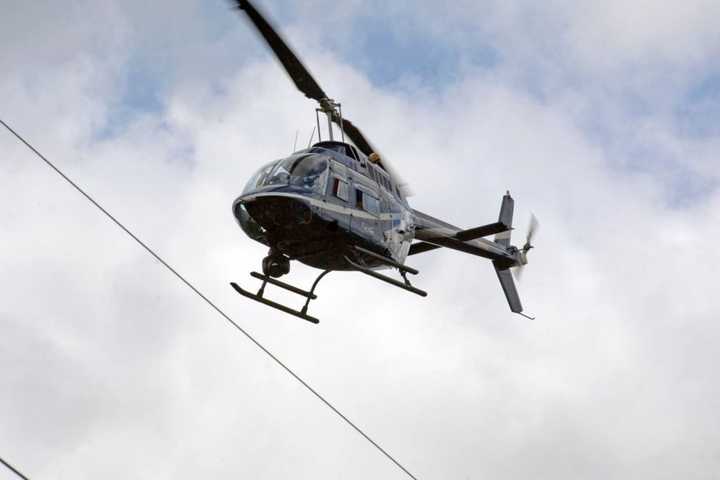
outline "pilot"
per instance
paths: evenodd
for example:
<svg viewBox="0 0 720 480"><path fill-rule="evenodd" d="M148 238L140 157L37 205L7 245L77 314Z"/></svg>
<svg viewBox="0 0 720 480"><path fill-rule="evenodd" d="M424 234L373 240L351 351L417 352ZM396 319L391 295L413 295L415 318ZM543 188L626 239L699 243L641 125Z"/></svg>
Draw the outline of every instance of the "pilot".
<svg viewBox="0 0 720 480"><path fill-rule="evenodd" d="M376 152L372 152L368 157L368 159L371 163L376 164L380 161L380 156Z"/></svg>

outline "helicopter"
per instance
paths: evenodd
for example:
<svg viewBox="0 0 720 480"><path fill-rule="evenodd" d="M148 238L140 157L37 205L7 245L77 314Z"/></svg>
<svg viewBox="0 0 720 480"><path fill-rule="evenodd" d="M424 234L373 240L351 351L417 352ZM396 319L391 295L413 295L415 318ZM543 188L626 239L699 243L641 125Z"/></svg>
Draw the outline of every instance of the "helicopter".
<svg viewBox="0 0 720 480"><path fill-rule="evenodd" d="M510 269L518 267L517 276L528 261L527 256L538 221L532 216L524 246L510 245L514 203L509 191L502 197L499 216L496 222L468 229L462 229L410 207L408 200L410 191L384 156L380 155L357 126L342 115L342 106L326 94L294 52L271 24L249 0L235 0L235 7L243 12L273 52L300 92L318 103L315 114L318 142L287 157L265 164L252 176L232 205L233 216L248 237L270 248L268 254L262 261L262 273L250 272L251 276L262 282L257 294L246 290L234 282L229 283L240 295L316 324L320 321L308 313L309 303L317 298L315 291L322 278L333 271L355 271L423 297L428 293L416 287L407 278L420 272L405 263L407 257L444 247L489 259L492 263L511 311L530 319L534 318L525 314ZM308 291L277 279L290 272L290 263L294 261L322 270ZM306 298L303 308L295 309L266 298L265 290L269 284ZM323 140L320 133L321 115L326 116L328 138ZM380 271L396 269L401 279L393 278ZM333 123L339 131L339 139L334 135ZM495 235L493 241L483 238Z"/></svg>

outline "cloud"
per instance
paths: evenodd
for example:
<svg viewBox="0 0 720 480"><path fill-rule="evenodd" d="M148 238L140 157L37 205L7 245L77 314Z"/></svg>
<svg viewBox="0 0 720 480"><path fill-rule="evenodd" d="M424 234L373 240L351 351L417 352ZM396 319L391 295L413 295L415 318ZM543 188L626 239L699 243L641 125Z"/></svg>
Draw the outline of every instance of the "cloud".
<svg viewBox="0 0 720 480"><path fill-rule="evenodd" d="M409 259L421 272L417 284L431 293L422 300L354 274L333 273L321 284L312 310L323 321L317 328L241 299L226 285L231 279L246 285L266 250L243 236L230 215L230 204L252 172L264 162L288 154L297 128L306 138L314 121L311 102L299 95L248 29L223 3L209 7L190 1L172 5L94 3L60 14L43 4L12 10L15 43L3 61L11 73L0 80L4 117L116 215L420 478L608 478L707 478L718 468L716 386L713 368L719 306L713 289L720 197L712 184L717 135L699 116L700 135L687 135L669 105L686 106L686 86L700 83L714 69L682 56L701 41L711 53L714 28L688 5L674 28L652 8L642 32L631 32L641 6L629 5L626 17L617 6L552 4L543 12L524 4L458 4L441 12L434 2L407 9L388 5L388 16L411 35L423 24L442 48L491 48L500 52L498 63L459 66L454 75L431 86L422 72L403 84L379 82L365 66L384 61L371 41L352 60L345 56L354 28L302 31L303 18L349 26L360 7L357 3L268 4L322 84L414 185L413 207L467 227L493 221L506 188L517 198L515 241L520 241L531 209L543 222L521 289L526 308L540 317L534 323L510 316L490 264L446 250ZM0 355L0 451L32 477L65 478L329 477L388 478L402 474L95 211L7 134L3 134L0 185L1 264ZM680 69L684 82L659 83L645 95L638 80L626 78L640 61L658 72ZM20 26L32 17L52 41L30 43ZM678 203L672 200L700 177L712 185ZM559 45L558 56L522 66L522 59ZM316 271L293 265L292 280L308 285ZM543 18L553 26L533 45ZM146 86L157 101L149 109L141 94ZM668 102L628 102L659 97L670 94ZM714 100L709 88L703 97L712 112ZM368 21L389 22L365 11ZM601 46L609 55L592 60ZM324 42L338 31L338 44Z"/></svg>

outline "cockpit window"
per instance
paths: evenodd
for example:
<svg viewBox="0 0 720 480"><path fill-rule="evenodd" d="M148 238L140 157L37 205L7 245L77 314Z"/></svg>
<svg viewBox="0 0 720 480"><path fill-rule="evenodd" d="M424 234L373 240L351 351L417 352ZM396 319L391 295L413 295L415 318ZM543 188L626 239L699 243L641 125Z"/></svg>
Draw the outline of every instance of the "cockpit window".
<svg viewBox="0 0 720 480"><path fill-rule="evenodd" d="M250 181L246 187L245 193L269 186L294 186L322 193L324 188L328 166L326 159L320 155L304 154L293 156L277 161L262 168Z"/></svg>
<svg viewBox="0 0 720 480"><path fill-rule="evenodd" d="M291 183L301 186L308 186L308 183L315 183L318 178L327 170L328 166L327 161L322 157L314 155L307 155L292 163L290 170L291 178Z"/></svg>
<svg viewBox="0 0 720 480"><path fill-rule="evenodd" d="M246 193L254 191L262 187L266 178L270 173L276 164L277 162L275 161L264 166L253 175L248 182L244 188L243 193Z"/></svg>

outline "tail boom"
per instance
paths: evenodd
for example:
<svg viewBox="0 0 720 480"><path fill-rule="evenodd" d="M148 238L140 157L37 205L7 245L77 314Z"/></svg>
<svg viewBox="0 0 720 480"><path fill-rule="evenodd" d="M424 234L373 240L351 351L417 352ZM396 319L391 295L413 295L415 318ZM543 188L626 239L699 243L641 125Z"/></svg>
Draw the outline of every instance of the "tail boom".
<svg viewBox="0 0 720 480"><path fill-rule="evenodd" d="M522 265L527 262L523 257L524 252L510 244L514 209L514 201L508 191L503 197L497 222L465 230L459 228L418 211L413 211L416 226L415 237L419 242L412 245L409 254L412 255L444 247L486 258L492 261L501 286L509 305L511 311L527 318L532 318L522 313L523 309L515 283L510 269ZM495 234L494 241L480 238Z"/></svg>

